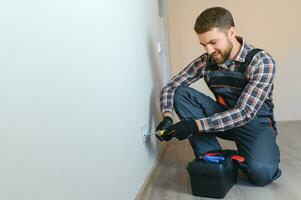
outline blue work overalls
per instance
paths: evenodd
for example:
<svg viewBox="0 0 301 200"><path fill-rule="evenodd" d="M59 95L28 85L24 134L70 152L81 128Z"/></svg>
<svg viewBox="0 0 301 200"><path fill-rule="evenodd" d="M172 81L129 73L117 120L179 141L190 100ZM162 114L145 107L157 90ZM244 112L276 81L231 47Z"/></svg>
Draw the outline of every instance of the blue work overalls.
<svg viewBox="0 0 301 200"><path fill-rule="evenodd" d="M235 141L237 148L239 154L247 159L240 167L248 176L252 182L258 185L265 185L273 181L281 175L281 171L278 167L280 160L279 148L276 141L277 130L273 115L273 104L270 100L266 99L254 118L249 122L242 126L231 129L224 132L217 132L196 134L189 138L190 143L193 149L195 156L197 157L211 150L222 149L216 138L219 137L228 140ZM217 113L233 108L236 104L245 86L248 82L245 73L247 68L253 57L261 49L253 49L247 55L244 63L239 66L237 71L224 71L218 70L218 65L210 61L206 67L209 72L203 77L206 83L216 98L216 102L208 96L192 88L181 86L176 89L174 97L174 109L180 119L191 118L197 119L211 116Z"/></svg>

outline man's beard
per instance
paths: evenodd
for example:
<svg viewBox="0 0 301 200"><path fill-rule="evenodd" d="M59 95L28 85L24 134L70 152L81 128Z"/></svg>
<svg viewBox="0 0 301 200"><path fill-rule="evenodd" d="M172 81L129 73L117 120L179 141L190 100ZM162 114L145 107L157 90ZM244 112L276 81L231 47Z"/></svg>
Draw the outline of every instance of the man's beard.
<svg viewBox="0 0 301 200"><path fill-rule="evenodd" d="M232 43L229 42L227 48L223 51L221 51L217 50L210 55L217 64L221 64L225 62L229 58L233 47Z"/></svg>

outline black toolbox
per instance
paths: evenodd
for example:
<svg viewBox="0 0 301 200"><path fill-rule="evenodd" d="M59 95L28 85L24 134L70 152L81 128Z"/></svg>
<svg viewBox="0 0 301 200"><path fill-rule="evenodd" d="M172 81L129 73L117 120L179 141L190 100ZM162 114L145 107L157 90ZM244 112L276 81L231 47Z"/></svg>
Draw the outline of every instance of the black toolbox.
<svg viewBox="0 0 301 200"><path fill-rule="evenodd" d="M204 160L204 157L197 158L192 161L188 163L187 169L190 176L191 187L193 195L198 196L204 197L219 198L223 198L236 182L237 180L237 162L231 159L232 155L236 155L236 151L232 150L220 150L216 151L212 151L208 153L217 156L221 156L225 158L224 160L217 163L215 162L211 162Z"/></svg>

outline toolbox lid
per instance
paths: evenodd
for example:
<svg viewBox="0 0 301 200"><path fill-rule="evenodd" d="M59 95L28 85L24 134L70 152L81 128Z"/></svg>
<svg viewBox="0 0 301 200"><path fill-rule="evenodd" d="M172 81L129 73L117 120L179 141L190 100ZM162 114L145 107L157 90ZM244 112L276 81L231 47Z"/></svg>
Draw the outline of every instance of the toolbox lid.
<svg viewBox="0 0 301 200"><path fill-rule="evenodd" d="M202 159L194 159L194 160L188 163L187 169L190 175L197 176L202 176L217 177L221 177L225 175L227 173L231 172L233 167L233 163L231 159L226 159L223 161L222 161L219 163L208 162Z"/></svg>

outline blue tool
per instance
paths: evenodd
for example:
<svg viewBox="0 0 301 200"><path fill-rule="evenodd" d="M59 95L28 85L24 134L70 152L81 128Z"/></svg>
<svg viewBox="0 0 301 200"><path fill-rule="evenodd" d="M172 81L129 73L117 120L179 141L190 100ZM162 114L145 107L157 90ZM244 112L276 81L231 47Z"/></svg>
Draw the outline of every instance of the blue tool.
<svg viewBox="0 0 301 200"><path fill-rule="evenodd" d="M220 163L220 162L225 160L225 158L220 156L204 156L204 160L208 162Z"/></svg>

